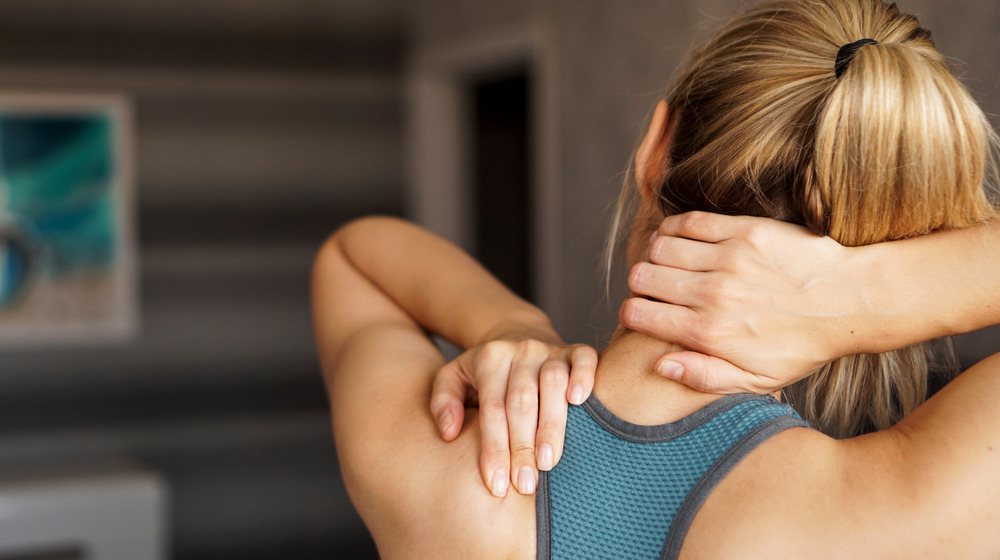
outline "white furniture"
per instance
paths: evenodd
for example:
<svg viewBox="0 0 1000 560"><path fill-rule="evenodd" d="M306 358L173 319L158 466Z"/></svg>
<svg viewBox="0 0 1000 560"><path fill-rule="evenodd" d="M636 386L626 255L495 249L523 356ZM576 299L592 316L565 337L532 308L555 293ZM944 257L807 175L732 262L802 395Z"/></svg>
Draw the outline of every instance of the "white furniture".
<svg viewBox="0 0 1000 560"><path fill-rule="evenodd" d="M94 560L162 560L167 558L167 487L163 478L154 472L124 460L75 460L58 463L6 466L0 470L0 558L13 560L43 558Z"/></svg>

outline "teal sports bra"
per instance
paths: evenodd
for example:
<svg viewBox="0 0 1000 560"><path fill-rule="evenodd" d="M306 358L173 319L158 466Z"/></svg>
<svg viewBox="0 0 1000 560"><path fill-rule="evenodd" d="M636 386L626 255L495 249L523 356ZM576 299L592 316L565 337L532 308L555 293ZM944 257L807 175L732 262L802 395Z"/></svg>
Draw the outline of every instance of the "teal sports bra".
<svg viewBox="0 0 1000 560"><path fill-rule="evenodd" d="M675 422L654 426L633 425L612 414L594 395L581 406L569 408L564 453L553 471L541 473L536 501L538 560L623 559L676 559L691 521L710 492L741 459L772 435L791 427L809 427L792 409L770 396L739 394L726 396Z"/></svg>

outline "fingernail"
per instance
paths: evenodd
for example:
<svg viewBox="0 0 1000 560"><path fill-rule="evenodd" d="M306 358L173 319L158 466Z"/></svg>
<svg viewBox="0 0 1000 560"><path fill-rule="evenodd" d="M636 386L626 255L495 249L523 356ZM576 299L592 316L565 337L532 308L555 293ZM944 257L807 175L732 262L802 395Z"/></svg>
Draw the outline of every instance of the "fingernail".
<svg viewBox="0 0 1000 560"><path fill-rule="evenodd" d="M442 413L439 419L439 427L443 435L453 423L453 415L450 409L446 409L444 413Z"/></svg>
<svg viewBox="0 0 1000 560"><path fill-rule="evenodd" d="M538 455L538 466L540 470L547 471L553 469L554 455L552 447L548 443L544 443L539 446Z"/></svg>
<svg viewBox="0 0 1000 560"><path fill-rule="evenodd" d="M579 405L583 403L583 396L584 392L582 386L578 385L574 385L571 391L570 396L570 402L575 405Z"/></svg>
<svg viewBox="0 0 1000 560"><path fill-rule="evenodd" d="M665 360L659 364L658 369L659 373L664 376L675 381L680 381L681 378L684 372L684 368L681 363L669 360Z"/></svg>
<svg viewBox="0 0 1000 560"><path fill-rule="evenodd" d="M658 236L658 230L654 230L650 238L650 242L654 241Z"/></svg>
<svg viewBox="0 0 1000 560"><path fill-rule="evenodd" d="M536 487L536 476L532 468L525 466L520 469L518 477L518 484L520 493L525 494L534 494Z"/></svg>
<svg viewBox="0 0 1000 560"><path fill-rule="evenodd" d="M506 495L508 482L508 477L506 472L502 470L498 470L494 472L491 483L491 492L496 497L503 497Z"/></svg>

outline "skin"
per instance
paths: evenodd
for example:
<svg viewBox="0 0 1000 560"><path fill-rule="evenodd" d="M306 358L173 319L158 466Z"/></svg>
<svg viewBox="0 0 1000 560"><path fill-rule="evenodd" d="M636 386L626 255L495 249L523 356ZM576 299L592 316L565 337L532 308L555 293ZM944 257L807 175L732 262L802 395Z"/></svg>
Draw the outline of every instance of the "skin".
<svg viewBox="0 0 1000 560"><path fill-rule="evenodd" d="M434 375L445 363L427 335L429 329L470 348L514 330L543 331L546 321L508 296L497 282L458 250L433 235L396 220L370 219L349 224L331 237L316 258L313 291L317 341L330 396L335 437L347 489L385 558L533 558L535 554L534 497L512 492L499 501L488 492L474 466L480 457L481 422L506 420L505 409L493 407L465 411L465 427L452 444L443 442L428 407ZM971 368L894 428L839 442L809 429L791 428L771 438L741 461L710 495L695 518L681 553L681 558L894 558L933 557L996 558L1000 553L994 534L1000 529L1000 485L994 483L1000 457L1000 358L998 354ZM598 362L594 392L610 410L631 423L654 424L677 420L717 398L662 377L655 368L661 357L680 348L624 328ZM651 249L650 230L637 227L629 240L628 258L634 263ZM636 224L659 223L647 188ZM654 146L669 147L664 126L650 128Z"/></svg>

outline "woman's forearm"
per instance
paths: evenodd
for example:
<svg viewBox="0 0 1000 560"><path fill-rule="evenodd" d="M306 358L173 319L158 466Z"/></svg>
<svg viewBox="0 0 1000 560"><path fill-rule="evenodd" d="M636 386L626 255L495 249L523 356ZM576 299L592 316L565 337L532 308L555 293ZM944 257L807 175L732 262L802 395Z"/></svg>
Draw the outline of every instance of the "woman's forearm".
<svg viewBox="0 0 1000 560"><path fill-rule="evenodd" d="M844 354L858 352L882 352L934 338L959 334L1000 323L1000 221L978 227L937 233L916 238L869 246L856 249L857 266L847 267L860 273L852 279L861 294L866 318L858 321L859 328L843 342L848 345L840 351Z"/></svg>
<svg viewBox="0 0 1000 560"><path fill-rule="evenodd" d="M505 334L516 333L552 343L562 343L545 314L536 307L515 295L466 253L444 239L413 224L395 218L376 217L357 220L341 228L332 238L352 265L391 298L422 327L443 337L462 348L469 348Z"/></svg>

